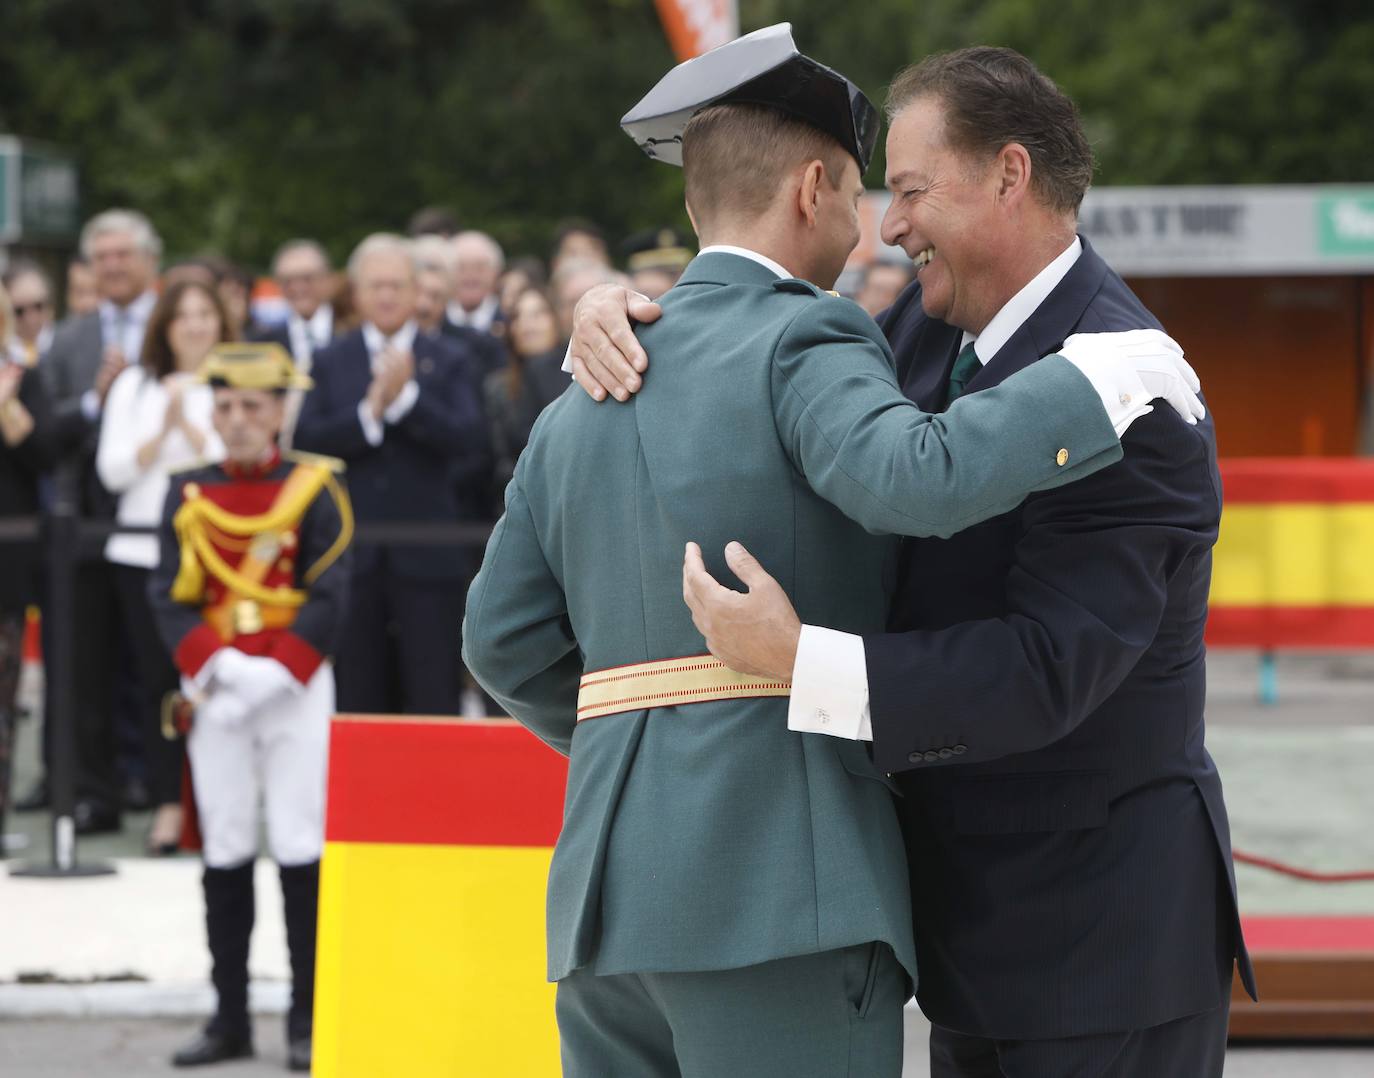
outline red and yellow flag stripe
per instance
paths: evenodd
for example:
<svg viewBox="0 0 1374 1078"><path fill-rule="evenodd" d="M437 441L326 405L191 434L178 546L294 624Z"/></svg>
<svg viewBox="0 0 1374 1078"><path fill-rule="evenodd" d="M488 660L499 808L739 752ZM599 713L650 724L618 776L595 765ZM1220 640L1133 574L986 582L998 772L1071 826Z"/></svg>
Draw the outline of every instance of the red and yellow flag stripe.
<svg viewBox="0 0 1374 1078"><path fill-rule="evenodd" d="M332 725L325 853L322 868L315 1032L314 1074L327 1078L475 1076L537 1078L559 1074L558 1042L553 1009L554 987L546 982L544 896L552 849L561 825L567 763L513 722L343 716Z"/></svg>
<svg viewBox="0 0 1374 1078"><path fill-rule="evenodd" d="M1374 644L1374 461L1343 459L1239 459L1221 462L1225 502L1219 539L1215 552L1208 639L1211 644L1259 647L1368 647Z"/></svg>

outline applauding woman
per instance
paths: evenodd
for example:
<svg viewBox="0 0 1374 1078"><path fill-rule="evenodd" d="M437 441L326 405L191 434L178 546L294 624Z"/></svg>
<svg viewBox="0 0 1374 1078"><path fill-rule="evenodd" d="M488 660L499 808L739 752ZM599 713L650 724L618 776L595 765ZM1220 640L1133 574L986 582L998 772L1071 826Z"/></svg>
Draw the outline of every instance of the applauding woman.
<svg viewBox="0 0 1374 1078"><path fill-rule="evenodd" d="M210 387L194 382L194 375L212 346L228 338L225 313L215 290L197 278L184 276L169 282L150 317L139 364L130 366L117 377L107 398L97 455L99 479L118 497L117 522L136 527L159 524L171 473L200 460L221 460L224 449L211 425L212 397ZM156 810L147 843L150 854L175 853L181 829L181 744L163 739L160 718L162 696L178 687L178 677L156 631L146 593L148 574L160 561L156 534L116 534L108 540L105 555L115 566L123 629L135 651L142 694L139 707L144 718L147 783Z"/></svg>

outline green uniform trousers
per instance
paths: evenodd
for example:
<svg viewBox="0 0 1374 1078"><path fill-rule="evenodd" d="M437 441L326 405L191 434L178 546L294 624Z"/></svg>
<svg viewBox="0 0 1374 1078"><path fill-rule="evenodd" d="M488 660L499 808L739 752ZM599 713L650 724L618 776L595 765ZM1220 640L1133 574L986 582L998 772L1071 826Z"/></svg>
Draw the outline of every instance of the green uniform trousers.
<svg viewBox="0 0 1374 1078"><path fill-rule="evenodd" d="M725 971L597 975L581 968L559 982L556 1003L564 1078L901 1078L903 1047L903 1006L911 991L907 977L886 943L872 943Z"/></svg>

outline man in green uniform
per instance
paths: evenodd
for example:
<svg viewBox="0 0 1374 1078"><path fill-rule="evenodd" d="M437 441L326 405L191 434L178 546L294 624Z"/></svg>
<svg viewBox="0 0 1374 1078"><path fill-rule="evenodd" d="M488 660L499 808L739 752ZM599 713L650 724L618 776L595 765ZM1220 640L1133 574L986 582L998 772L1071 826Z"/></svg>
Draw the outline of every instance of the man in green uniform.
<svg viewBox="0 0 1374 1078"><path fill-rule="evenodd" d="M875 533L946 535L1014 506L1028 494L1090 474L1121 457L1106 387L1131 376L1109 337L1085 338L991 391L962 399L940 417L924 414L901 394L879 329L857 305L826 294L858 238L857 202L879 123L871 104L844 77L797 53L785 25L751 35L673 70L623 122L649 154L684 163L687 205L704 248L663 301L664 318L640 332L655 357L654 372L628 406L604 409L576 390L543 413L506 493L506 508L469 596L464 634L467 667L510 713L571 760L564 824L551 867L548 901L549 976L556 981L565 1076L898 1078L901 1068L901 1010L915 976L905 863L889 786L858 742L788 733L786 684L734 674L708 655L682 601L681 560L688 537L714 552L736 538L772 567L805 621L863 632L883 627L895 541ZM1175 345L1158 334L1151 361L1176 358Z"/></svg>

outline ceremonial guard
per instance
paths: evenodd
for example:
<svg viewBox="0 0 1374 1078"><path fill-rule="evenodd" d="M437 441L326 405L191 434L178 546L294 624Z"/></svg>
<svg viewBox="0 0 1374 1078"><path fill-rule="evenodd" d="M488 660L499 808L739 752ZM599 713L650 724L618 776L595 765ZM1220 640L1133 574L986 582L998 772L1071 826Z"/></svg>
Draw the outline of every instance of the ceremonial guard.
<svg viewBox="0 0 1374 1078"><path fill-rule="evenodd" d="M214 388L213 424L225 446L227 460L175 474L162 520L161 563L150 584L160 630L182 676L182 694L168 702L167 720L186 733L189 768L203 853L207 930L218 1009L202 1033L172 1058L175 1066L193 1066L253 1055L247 1000L249 941L254 919L254 860L257 853L260 799L264 803L268 844L280 870L292 974L292 995L287 1024L290 1069L308 1072L310 1065L319 862L322 849L328 728L335 697L331 656L345 607L353 513L339 477L343 465L331 458L279 452L287 391L311 387L279 344L220 344L210 354L199 376Z"/></svg>

